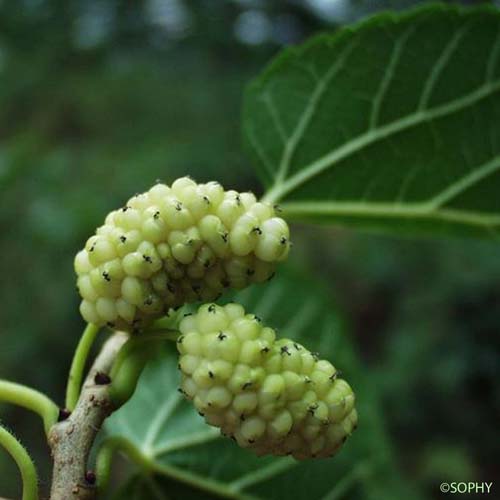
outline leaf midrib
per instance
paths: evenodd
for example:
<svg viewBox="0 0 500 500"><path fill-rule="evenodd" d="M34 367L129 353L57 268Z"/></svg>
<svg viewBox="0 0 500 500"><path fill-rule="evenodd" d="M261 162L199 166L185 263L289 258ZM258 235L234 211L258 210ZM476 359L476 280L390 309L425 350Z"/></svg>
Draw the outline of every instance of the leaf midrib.
<svg viewBox="0 0 500 500"><path fill-rule="evenodd" d="M323 215L334 216L364 217L375 218L380 217L389 218L433 220L442 222L461 223L491 231L496 226L500 226L500 215L469 211L448 209L428 210L426 206L418 203L402 205L375 202L335 201L320 202L312 200L306 201L283 203L282 207L289 219Z"/></svg>

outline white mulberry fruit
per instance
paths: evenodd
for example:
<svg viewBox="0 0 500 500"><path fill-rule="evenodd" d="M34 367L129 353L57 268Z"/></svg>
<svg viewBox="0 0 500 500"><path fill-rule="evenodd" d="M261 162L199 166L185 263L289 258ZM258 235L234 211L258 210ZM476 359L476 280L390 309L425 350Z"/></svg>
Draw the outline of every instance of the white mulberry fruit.
<svg viewBox="0 0 500 500"><path fill-rule="evenodd" d="M185 303L215 300L226 287L242 288L252 283L262 282L272 277L276 263L286 258L290 247L288 226L284 220L276 216L273 206L256 201L254 194L225 191L217 181L199 185L188 177L177 179L170 187L164 184L156 184L148 192L134 196L124 207L110 213L103 224L76 256L74 265L78 277L77 286L82 298L80 310L86 322L128 330L138 330L152 320Z"/></svg>
<svg viewBox="0 0 500 500"><path fill-rule="evenodd" d="M196 408L209 424L219 427L222 433L236 440L240 446L253 450L256 454L291 455L297 459L332 456L357 426L354 392L329 361L322 360L301 345L289 339L276 339L274 329L263 326L259 318L245 312L242 306L233 303L222 307L214 304L200 306L197 314L185 317L180 324L180 335L177 341L180 358L179 367L182 373L181 392L193 402Z"/></svg>

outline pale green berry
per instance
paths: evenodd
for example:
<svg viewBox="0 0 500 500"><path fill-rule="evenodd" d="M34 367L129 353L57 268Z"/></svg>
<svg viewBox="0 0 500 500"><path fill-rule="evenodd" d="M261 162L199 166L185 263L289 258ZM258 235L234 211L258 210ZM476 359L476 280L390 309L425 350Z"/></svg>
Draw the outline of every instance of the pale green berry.
<svg viewBox="0 0 500 500"><path fill-rule="evenodd" d="M213 304L200 306L196 314L185 317L180 323L180 335L177 342L180 358L179 366L182 373L181 389L210 425L218 426L223 434L233 437L240 446L250 449L259 455L291 455L297 459L331 456L336 453L357 425L354 394L348 383L339 377L337 370L327 360L320 360L303 346L288 339L276 339L274 330L263 325L258 318L245 312L242 306L233 303L222 307Z"/></svg>
<svg viewBox="0 0 500 500"><path fill-rule="evenodd" d="M110 212L104 222L87 241L84 249L77 253L74 263L78 287L83 300L80 310L85 320L97 324L133 331L140 330L153 320L174 308L190 302L213 301L228 287L240 289L254 283L264 282L272 277L277 263L286 257L290 245L288 228L285 221L276 216L273 207L269 204L258 202L253 194L225 191L219 183L198 184L190 178L185 177L176 180L171 187L158 183L148 191L130 198L123 208ZM224 353L232 359L232 353Z"/></svg>
<svg viewBox="0 0 500 500"><path fill-rule="evenodd" d="M131 322L134 320L136 313L136 307L127 301L123 298L119 298L116 302L116 308L118 315L126 321Z"/></svg>
<svg viewBox="0 0 500 500"><path fill-rule="evenodd" d="M99 297L99 295L93 286L89 275L87 274L78 277L77 284L78 288L83 299L92 302L96 302Z"/></svg>
<svg viewBox="0 0 500 500"><path fill-rule="evenodd" d="M84 299L80 305L80 312L85 319L90 323L97 323L101 322L100 316L97 314L95 303Z"/></svg>
<svg viewBox="0 0 500 500"><path fill-rule="evenodd" d="M76 273L79 275L87 273L91 271L93 267L88 258L89 254L86 250L82 250L77 253L74 264Z"/></svg>

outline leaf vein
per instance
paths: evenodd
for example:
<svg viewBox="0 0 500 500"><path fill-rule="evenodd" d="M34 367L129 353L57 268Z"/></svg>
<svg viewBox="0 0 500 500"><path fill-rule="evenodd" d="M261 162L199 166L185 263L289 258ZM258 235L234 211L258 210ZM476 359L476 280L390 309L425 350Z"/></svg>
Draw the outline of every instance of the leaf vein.
<svg viewBox="0 0 500 500"><path fill-rule="evenodd" d="M253 127L248 126L246 129L247 131L247 136L252 146L256 152L261 162L270 181L272 182L274 178L274 174L272 164L270 160L267 157L256 138L255 133Z"/></svg>
<svg viewBox="0 0 500 500"><path fill-rule="evenodd" d="M329 83L334 76L344 67L346 60L356 45L351 42L343 51L318 82L306 105L294 130L285 145L277 175L276 182L278 184L284 180L288 172L291 161L302 136L305 132Z"/></svg>
<svg viewBox="0 0 500 500"><path fill-rule="evenodd" d="M274 103L272 96L268 90L263 96L263 101L265 104L272 119L274 125L283 143L286 144L288 139L282 123L280 115Z"/></svg>
<svg viewBox="0 0 500 500"><path fill-rule="evenodd" d="M179 393L175 392L167 401L165 404L160 406L156 414L152 420L144 441L143 449L148 455L152 452L151 448L165 424L171 416L182 399Z"/></svg>
<svg viewBox="0 0 500 500"><path fill-rule="evenodd" d="M407 40L415 30L416 25L411 25L403 34L400 38L395 41L387 69L384 73L372 105L369 123L369 129L371 130L375 129L379 118L380 107L395 73L396 68Z"/></svg>
<svg viewBox="0 0 500 500"><path fill-rule="evenodd" d="M486 83L491 82L494 78L494 73L496 68L498 56L500 52L500 25L498 31L498 32L490 54L487 65L486 76Z"/></svg>
<svg viewBox="0 0 500 500"><path fill-rule="evenodd" d="M500 167L500 154L491 160L471 170L470 173L460 178L445 189L426 202L434 209L440 208L453 199L464 192L469 188L476 184L488 176L496 172Z"/></svg>
<svg viewBox="0 0 500 500"><path fill-rule="evenodd" d="M239 492L251 486L269 479L297 465L297 461L291 458L287 457L286 458L278 459L266 466L251 472L230 483L229 486L233 491Z"/></svg>
<svg viewBox="0 0 500 500"><path fill-rule="evenodd" d="M436 85L446 66L448 64L456 50L461 40L469 29L470 23L465 25L459 30L455 34L446 45L433 67L425 83L417 109L421 111L427 108L431 97Z"/></svg>
<svg viewBox="0 0 500 500"><path fill-rule="evenodd" d="M202 431L184 436L173 438L163 443L158 445L153 449L152 454L155 457L159 457L170 452L183 449L212 441L220 438L220 433L214 429L211 429Z"/></svg>

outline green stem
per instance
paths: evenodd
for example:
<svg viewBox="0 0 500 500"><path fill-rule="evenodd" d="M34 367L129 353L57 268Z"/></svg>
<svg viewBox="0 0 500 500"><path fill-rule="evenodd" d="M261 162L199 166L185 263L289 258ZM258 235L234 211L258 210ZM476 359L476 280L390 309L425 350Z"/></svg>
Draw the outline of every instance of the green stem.
<svg viewBox="0 0 500 500"><path fill-rule="evenodd" d="M83 378L83 374L89 353L99 331L99 327L92 324L88 324L81 337L75 352L70 370L66 393L66 401L65 405L68 410L73 411L80 395L81 387Z"/></svg>
<svg viewBox="0 0 500 500"><path fill-rule="evenodd" d="M49 398L40 392L20 384L15 383L0 379L0 401L5 402L12 403L30 410L36 413L42 417L46 434L48 435L51 427L57 422L59 414L59 407Z"/></svg>
<svg viewBox="0 0 500 500"><path fill-rule="evenodd" d="M152 464L130 441L123 437L119 436L109 437L103 441L96 457L96 473L98 484L98 490L102 493L106 491L108 487L111 474L112 464L115 452L120 451L124 453L137 465L146 470L152 470Z"/></svg>
<svg viewBox="0 0 500 500"><path fill-rule="evenodd" d="M0 424L0 445L2 445L12 457L17 464L21 474L23 485L23 493L22 500L38 500L38 480L35 467L29 455L25 449L17 439L4 428Z"/></svg>
<svg viewBox="0 0 500 500"><path fill-rule="evenodd" d="M110 375L112 381L119 371L121 367L134 350L135 350L142 345L146 345L149 343L164 340L176 341L180 334L178 330L168 329L157 329L153 330L148 330L137 336L131 336L127 342L123 346L120 350L111 370Z"/></svg>
<svg viewBox="0 0 500 500"><path fill-rule="evenodd" d="M179 332L175 330L164 329L162 330L149 330L140 335L135 335L131 336L121 349L117 356L109 375L112 381L109 396L116 410L128 401L135 391L140 376L148 361L153 358L159 347L160 343L166 340L177 340Z"/></svg>

